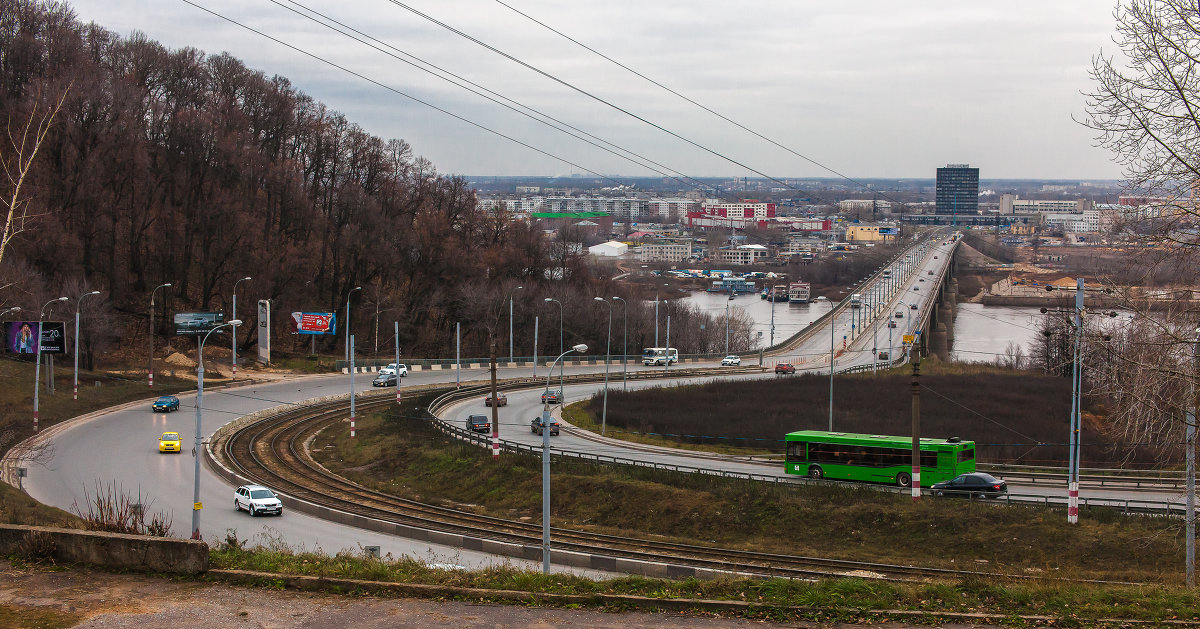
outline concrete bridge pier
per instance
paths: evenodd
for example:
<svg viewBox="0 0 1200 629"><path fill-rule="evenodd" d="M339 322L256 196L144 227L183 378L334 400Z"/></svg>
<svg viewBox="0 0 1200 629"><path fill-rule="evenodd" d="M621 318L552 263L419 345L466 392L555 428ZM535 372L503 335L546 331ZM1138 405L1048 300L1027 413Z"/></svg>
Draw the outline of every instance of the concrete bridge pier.
<svg viewBox="0 0 1200 629"><path fill-rule="evenodd" d="M943 322L938 322L934 328L934 330L929 340L929 353L944 362L948 362L949 359L947 326Z"/></svg>

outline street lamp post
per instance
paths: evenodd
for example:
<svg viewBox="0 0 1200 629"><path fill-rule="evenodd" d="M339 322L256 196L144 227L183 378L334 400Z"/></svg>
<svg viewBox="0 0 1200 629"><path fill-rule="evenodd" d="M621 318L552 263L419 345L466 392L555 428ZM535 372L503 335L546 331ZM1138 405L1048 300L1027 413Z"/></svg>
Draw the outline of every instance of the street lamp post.
<svg viewBox="0 0 1200 629"><path fill-rule="evenodd" d="M236 379L237 363L237 353L236 349L237 343L237 325L232 327L231 341L232 357L231 362L232 370L231 379ZM237 320L237 287L240 282L253 279L249 276L236 280L233 286L232 307L231 316L233 320Z"/></svg>
<svg viewBox="0 0 1200 629"><path fill-rule="evenodd" d="M75 317L74 356L73 399L78 400L78 395L79 343L80 329L80 311L83 298L94 295L100 294L100 291L92 291L82 295L77 300L77 309Z"/></svg>
<svg viewBox="0 0 1200 629"><path fill-rule="evenodd" d="M39 321L36 340L37 344L36 355L35 378L35 390L33 412L33 432L38 432L39 426L39 402L41 353L42 345L42 333L45 308L56 302L68 301L67 297L63 296L58 298L53 299L44 304L39 313Z"/></svg>
<svg viewBox="0 0 1200 629"><path fill-rule="evenodd" d="M509 332L509 347L510 351L509 362L510 367L514 361L514 338L513 329L514 325L513 320L513 293L516 290L522 290L524 286L518 286L509 291Z"/></svg>
<svg viewBox="0 0 1200 629"><path fill-rule="evenodd" d="M602 408L602 436L606 435L606 419L609 372L611 360L611 335L612 313L612 303L601 297L595 297L594 300L605 304L609 309L607 338L606 347L605 380Z"/></svg>
<svg viewBox="0 0 1200 629"><path fill-rule="evenodd" d="M544 401L541 423L543 445L542 452L542 492L543 548L543 574L549 574L550 570L550 431L550 405L548 401ZM546 390L549 390L554 367L567 353L573 352L582 353L587 351L587 345L579 344L560 354L551 365L547 378Z"/></svg>
<svg viewBox="0 0 1200 629"><path fill-rule="evenodd" d="M348 363L350 359L350 354L351 350L350 345L350 314L351 296L354 291L362 290L362 286L356 286L347 293L346 304L345 338L345 361Z"/></svg>
<svg viewBox="0 0 1200 629"><path fill-rule="evenodd" d="M172 283L163 283L152 290L152 294L150 302L150 324L149 337L150 347L148 363L148 387L153 388L153 360L155 332L154 322L155 304L155 295L158 289L172 287Z"/></svg>
<svg viewBox="0 0 1200 629"><path fill-rule="evenodd" d="M627 303L624 299L614 295L613 299L622 301L623 307L623 355L622 359L623 367L623 389L627 392L627 366L628 362L627 339Z"/></svg>
<svg viewBox="0 0 1200 629"><path fill-rule="evenodd" d="M1195 458L1196 421L1199 413L1196 380L1200 375L1200 328L1196 328L1193 346L1193 371L1190 390L1191 411L1186 422L1186 464L1187 468L1186 489L1186 583L1189 588L1195 587L1195 479L1196 475Z"/></svg>
<svg viewBox="0 0 1200 629"><path fill-rule="evenodd" d="M656 286L655 311L655 339L654 346L659 347L659 302L660 304L659 293L660 289ZM669 284L664 283L663 286L669 286Z"/></svg>
<svg viewBox="0 0 1200 629"><path fill-rule="evenodd" d="M553 298L544 298L544 302L553 302L557 304L560 310L560 353L564 353L562 347L563 349L563 304L559 301ZM560 375L560 386L559 393L560 403L562 403L563 393L563 382Z"/></svg>
<svg viewBox="0 0 1200 629"><path fill-rule="evenodd" d="M831 334L830 377L829 392L829 431L833 431L833 393L834 375L835 353L836 310L836 306L831 306L833 310L830 318Z"/></svg>
<svg viewBox="0 0 1200 629"><path fill-rule="evenodd" d="M199 530L201 502L200 497L200 470L201 448L202 418L202 402L204 378L203 347L208 337L217 330L224 327L235 326L241 323L238 319L234 319L226 323L216 326L207 332L202 338L198 337L197 388L194 445L193 449L194 463L194 483L191 539L197 540L201 539Z"/></svg>

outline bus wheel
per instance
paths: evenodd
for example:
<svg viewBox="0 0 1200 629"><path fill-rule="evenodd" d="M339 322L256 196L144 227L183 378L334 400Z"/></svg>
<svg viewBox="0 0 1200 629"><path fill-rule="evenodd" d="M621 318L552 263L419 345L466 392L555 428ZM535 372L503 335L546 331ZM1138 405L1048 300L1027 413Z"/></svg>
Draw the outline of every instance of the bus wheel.
<svg viewBox="0 0 1200 629"><path fill-rule="evenodd" d="M897 475L896 480L898 486L905 488L911 487L911 474L902 472Z"/></svg>
<svg viewBox="0 0 1200 629"><path fill-rule="evenodd" d="M808 472L808 476L813 479L819 479L823 478L823 470L819 465L814 465L809 467Z"/></svg>

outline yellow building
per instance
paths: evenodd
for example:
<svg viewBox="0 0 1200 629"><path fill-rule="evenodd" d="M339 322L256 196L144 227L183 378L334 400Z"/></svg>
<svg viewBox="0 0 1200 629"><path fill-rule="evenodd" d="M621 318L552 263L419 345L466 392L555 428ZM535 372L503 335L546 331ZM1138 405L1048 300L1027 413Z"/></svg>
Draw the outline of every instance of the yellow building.
<svg viewBox="0 0 1200 629"><path fill-rule="evenodd" d="M862 223L851 223L846 226L846 235L845 237L847 242L890 242L896 240L899 234L899 228L895 225L864 224Z"/></svg>

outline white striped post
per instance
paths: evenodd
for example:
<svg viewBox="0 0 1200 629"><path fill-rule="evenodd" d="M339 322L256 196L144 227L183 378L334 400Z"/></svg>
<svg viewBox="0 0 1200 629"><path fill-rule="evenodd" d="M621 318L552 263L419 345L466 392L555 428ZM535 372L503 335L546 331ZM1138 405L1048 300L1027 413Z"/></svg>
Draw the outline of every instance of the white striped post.
<svg viewBox="0 0 1200 629"><path fill-rule="evenodd" d="M354 376L355 372L354 359L354 349L355 335L349 335L348 354L350 361L350 438L356 438L356 426Z"/></svg>

